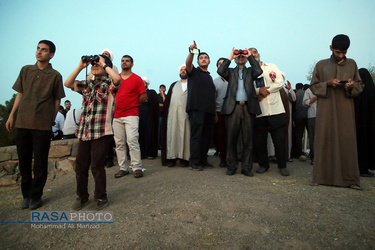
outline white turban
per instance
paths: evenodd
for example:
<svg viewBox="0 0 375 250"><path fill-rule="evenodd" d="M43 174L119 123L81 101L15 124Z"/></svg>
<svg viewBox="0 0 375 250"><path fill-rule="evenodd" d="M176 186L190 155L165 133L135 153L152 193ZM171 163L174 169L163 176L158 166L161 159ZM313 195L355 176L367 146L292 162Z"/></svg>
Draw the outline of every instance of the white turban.
<svg viewBox="0 0 375 250"><path fill-rule="evenodd" d="M146 77L142 77L142 80L146 82L148 84L150 84L150 82L148 78Z"/></svg>
<svg viewBox="0 0 375 250"><path fill-rule="evenodd" d="M105 49L100 53L102 54L106 51L110 54L110 58L109 58L112 62L113 60L113 54L111 50L109 49Z"/></svg>
<svg viewBox="0 0 375 250"><path fill-rule="evenodd" d="M186 67L186 64L183 64L179 66L178 72L180 75L180 71L182 67Z"/></svg>

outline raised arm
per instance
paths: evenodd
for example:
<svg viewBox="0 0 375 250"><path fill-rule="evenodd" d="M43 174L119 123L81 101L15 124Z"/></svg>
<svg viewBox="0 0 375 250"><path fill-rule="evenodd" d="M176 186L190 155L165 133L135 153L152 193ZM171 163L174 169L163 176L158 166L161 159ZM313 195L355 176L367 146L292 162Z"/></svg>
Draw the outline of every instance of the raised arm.
<svg viewBox="0 0 375 250"><path fill-rule="evenodd" d="M228 59L225 59L218 69L217 72L218 74L226 80L228 81L229 77L229 66L231 62L234 58L238 57L240 55L235 55L234 52L235 48L233 46L230 56L229 55Z"/></svg>
<svg viewBox="0 0 375 250"><path fill-rule="evenodd" d="M193 68L193 64L192 64L194 56L194 54L193 53L189 53L186 60L186 69L187 73L191 73ZM194 43L193 44L189 46L189 50L192 50L197 48L196 42L194 41L193 41Z"/></svg>
<svg viewBox="0 0 375 250"><path fill-rule="evenodd" d="M86 67L87 67L89 63L84 63L81 59L78 66L71 74L70 74L64 83L64 86L71 89L74 89L74 82L79 73Z"/></svg>
<svg viewBox="0 0 375 250"><path fill-rule="evenodd" d="M100 56L98 64L102 67L103 67L105 71L113 81L113 84L117 86L120 84L121 80L121 79L118 73L110 67L111 66L106 65L104 58Z"/></svg>
<svg viewBox="0 0 375 250"><path fill-rule="evenodd" d="M248 51L247 55L244 56L247 57L247 58L252 68L252 75L253 79L255 79L263 73L263 71L260 66L258 61L256 61L254 56L252 55L250 50L246 48L247 52Z"/></svg>

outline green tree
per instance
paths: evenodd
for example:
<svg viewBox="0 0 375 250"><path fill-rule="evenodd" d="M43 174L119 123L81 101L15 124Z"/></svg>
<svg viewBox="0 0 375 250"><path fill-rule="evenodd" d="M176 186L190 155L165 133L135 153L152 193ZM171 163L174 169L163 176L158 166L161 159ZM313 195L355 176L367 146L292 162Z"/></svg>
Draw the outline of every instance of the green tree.
<svg viewBox="0 0 375 250"><path fill-rule="evenodd" d="M15 145L16 134L16 130L14 129L10 132L9 133L6 129L5 124L8 118L14 104L15 99L17 94L14 94L12 98L10 100L5 102L5 106L0 104L0 139L1 137L0 143L0 147L12 145ZM16 120L16 115L15 118Z"/></svg>
<svg viewBox="0 0 375 250"><path fill-rule="evenodd" d="M316 61L314 61L313 64L311 64L308 70L308 74L306 76L307 81L310 83L312 78L313 73L316 63Z"/></svg>
<svg viewBox="0 0 375 250"><path fill-rule="evenodd" d="M375 66L371 66L371 63L368 68L367 68L375 84Z"/></svg>

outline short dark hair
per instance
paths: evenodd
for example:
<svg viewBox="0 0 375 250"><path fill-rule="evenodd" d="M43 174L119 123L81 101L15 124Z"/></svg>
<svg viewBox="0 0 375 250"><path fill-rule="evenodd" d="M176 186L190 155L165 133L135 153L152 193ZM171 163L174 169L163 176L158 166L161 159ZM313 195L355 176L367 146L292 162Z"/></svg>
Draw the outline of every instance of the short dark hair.
<svg viewBox="0 0 375 250"><path fill-rule="evenodd" d="M200 52L198 55L198 59L199 61L199 57L202 55L207 55L208 59L210 59L209 55L205 52Z"/></svg>
<svg viewBox="0 0 375 250"><path fill-rule="evenodd" d="M100 55L103 59L104 57L105 63L105 64L109 66L111 69L113 66L113 64L111 60L110 61L110 57L109 59L108 57L104 55Z"/></svg>
<svg viewBox="0 0 375 250"><path fill-rule="evenodd" d="M332 44L331 44L333 49L346 50L349 48L350 44L350 40L348 36L343 34L338 34L340 35L336 35L332 40Z"/></svg>
<svg viewBox="0 0 375 250"><path fill-rule="evenodd" d="M41 40L40 42L39 40L38 46L40 43L47 44L45 45L49 46L50 53L55 53L56 49L56 47L54 43L48 40Z"/></svg>
<svg viewBox="0 0 375 250"><path fill-rule="evenodd" d="M163 87L165 88L167 87L163 84L162 83L159 87L159 88Z"/></svg>
<svg viewBox="0 0 375 250"><path fill-rule="evenodd" d="M301 83L297 83L296 86L296 90L303 89L304 85Z"/></svg>
<svg viewBox="0 0 375 250"><path fill-rule="evenodd" d="M219 61L227 59L222 57L218 59L216 64L217 68L218 66Z"/></svg>
<svg viewBox="0 0 375 250"><path fill-rule="evenodd" d="M304 90L307 90L310 86L310 84L304 84L303 88L304 86Z"/></svg>
<svg viewBox="0 0 375 250"><path fill-rule="evenodd" d="M70 101L69 100L65 100L64 104L68 102L70 103Z"/></svg>
<svg viewBox="0 0 375 250"><path fill-rule="evenodd" d="M125 55L121 58L130 58L131 63L135 62L134 61L133 58L129 55Z"/></svg>

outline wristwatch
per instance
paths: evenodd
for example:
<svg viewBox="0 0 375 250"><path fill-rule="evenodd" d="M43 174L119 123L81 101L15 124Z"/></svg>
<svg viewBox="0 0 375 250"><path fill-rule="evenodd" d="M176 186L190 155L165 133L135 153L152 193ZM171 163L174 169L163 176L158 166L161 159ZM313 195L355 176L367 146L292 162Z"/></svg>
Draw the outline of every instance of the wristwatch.
<svg viewBox="0 0 375 250"><path fill-rule="evenodd" d="M105 70L107 69L105 68L110 66L106 64L103 68Z"/></svg>

